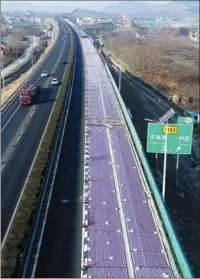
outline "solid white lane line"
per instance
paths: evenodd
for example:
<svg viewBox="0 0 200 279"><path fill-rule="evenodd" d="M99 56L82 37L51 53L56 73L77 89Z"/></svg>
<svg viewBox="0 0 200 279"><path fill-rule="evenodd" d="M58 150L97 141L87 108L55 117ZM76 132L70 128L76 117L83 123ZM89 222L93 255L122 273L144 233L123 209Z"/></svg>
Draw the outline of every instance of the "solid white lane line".
<svg viewBox="0 0 200 279"><path fill-rule="evenodd" d="M27 178L23 186L18 200L16 205L12 216L7 229L4 237L2 243L1 250L2 250L6 240L8 234L12 224L14 218L18 208L20 202L23 194L26 187L27 182L33 167L39 151L41 144L47 128L50 118L51 115L53 111L53 106L47 123L41 139L37 150L31 166L29 172L27 176ZM64 51L66 43L65 41L63 48L63 52ZM64 73L65 73L64 71L63 75L64 77ZM63 53L62 51L61 53ZM67 67L66 68L67 70Z"/></svg>
<svg viewBox="0 0 200 279"><path fill-rule="evenodd" d="M21 106L20 104L15 111L13 113L6 123L1 130L1 133L9 123L18 110ZM47 68L52 60L52 58L50 55L49 61L47 63L46 68ZM32 78L35 76L31 77L29 81L26 81L30 83ZM40 79L40 75L36 80L36 82ZM36 73L38 72L34 73L34 76ZM36 70L39 71L39 69ZM54 67L55 69L55 64ZM40 66L42 66L41 64Z"/></svg>
<svg viewBox="0 0 200 279"><path fill-rule="evenodd" d="M2 132L11 120L15 114L21 106L19 105L10 117L1 130L1 132Z"/></svg>
<svg viewBox="0 0 200 279"><path fill-rule="evenodd" d="M31 273L31 277L32 279L35 275L38 260L41 246L47 218L48 213L48 209L50 204L51 197L53 189L55 177L56 175L56 171L54 171L52 186L50 190L47 206L45 213L45 216L42 224L42 228L37 248L37 253L36 253L34 262ZM23 270L22 277L24 277L26 273L28 266L31 254L33 243L38 225L40 215L37 216L36 224L34 228L33 236L30 244L26 262L25 261L25 266ZM66 125L66 121L68 117L69 107L70 102L71 98L71 93L68 100L68 106L67 111L65 115L65 122L61 137L61 142L58 153L59 154L60 154L61 149L63 140L65 127ZM59 156L58 154L57 159L55 169L57 169L57 167L59 159ZM66 72L68 66L66 66L66 67L62 78L62 80ZM43 201L40 205L40 208L39 210L40 212L43 205ZM48 180L47 178L47 182L45 185L45 190L48 185ZM44 190L42 199L44 200L45 196L44 194L46 191L45 192ZM49 177L51 173L49 171L47 176ZM53 107L51 114L53 111L53 109L56 103L56 101ZM56 140L56 144L57 146L58 139ZM55 154L56 149L55 147L54 154Z"/></svg>

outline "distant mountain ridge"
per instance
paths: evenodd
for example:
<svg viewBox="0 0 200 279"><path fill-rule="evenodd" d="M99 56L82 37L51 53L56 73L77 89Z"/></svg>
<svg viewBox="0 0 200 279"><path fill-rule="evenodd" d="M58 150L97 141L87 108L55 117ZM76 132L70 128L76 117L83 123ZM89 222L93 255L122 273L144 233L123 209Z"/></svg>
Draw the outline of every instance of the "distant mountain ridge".
<svg viewBox="0 0 200 279"><path fill-rule="evenodd" d="M179 1L173 0L175 1L169 1L168 3L158 4L154 2L145 2L145 3L141 1L121 1L115 4L112 4L101 10L108 13L112 12L113 13L120 14L124 13L132 16L139 17L153 18L158 17L166 17L181 18L185 18L198 17L199 13L199 1Z"/></svg>
<svg viewBox="0 0 200 279"><path fill-rule="evenodd" d="M88 17L92 16L107 17L111 16L112 14L101 11L90 10L84 9L80 9L79 8L75 9L72 13L71 11L71 16L76 17L85 17L89 16Z"/></svg>

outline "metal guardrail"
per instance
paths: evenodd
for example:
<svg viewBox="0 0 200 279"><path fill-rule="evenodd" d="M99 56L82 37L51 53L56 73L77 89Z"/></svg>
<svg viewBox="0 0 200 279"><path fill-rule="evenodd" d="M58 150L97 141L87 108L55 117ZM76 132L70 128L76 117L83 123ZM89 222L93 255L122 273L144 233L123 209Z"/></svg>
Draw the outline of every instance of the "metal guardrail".
<svg viewBox="0 0 200 279"><path fill-rule="evenodd" d="M156 204L159 214L162 220L169 243L178 267L182 277L187 278L192 278L194 277L187 260L184 254L179 241L175 232L168 212L166 208L159 190L157 185L152 174L149 164L145 155L142 149L142 145L140 141L139 137L133 124L128 113L122 98L113 78L111 73L107 65L105 65L105 68L109 77L115 93L121 109L123 113L125 119L133 141L140 159L147 179L151 188Z"/></svg>

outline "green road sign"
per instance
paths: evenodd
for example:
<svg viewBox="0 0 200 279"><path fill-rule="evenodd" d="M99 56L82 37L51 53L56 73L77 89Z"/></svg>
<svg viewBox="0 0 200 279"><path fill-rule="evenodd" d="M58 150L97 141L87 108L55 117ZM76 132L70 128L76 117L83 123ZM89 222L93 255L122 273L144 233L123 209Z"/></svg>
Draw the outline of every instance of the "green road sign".
<svg viewBox="0 0 200 279"><path fill-rule="evenodd" d="M194 118L192 117L178 117L177 119L177 123L180 124L194 124Z"/></svg>
<svg viewBox="0 0 200 279"><path fill-rule="evenodd" d="M191 154L192 141L193 131L193 125L189 124L168 124L167 127L168 127L167 142L167 154ZM166 128L166 124L158 123L148 123L147 145L147 152L152 153L164 153L165 151L165 144Z"/></svg>

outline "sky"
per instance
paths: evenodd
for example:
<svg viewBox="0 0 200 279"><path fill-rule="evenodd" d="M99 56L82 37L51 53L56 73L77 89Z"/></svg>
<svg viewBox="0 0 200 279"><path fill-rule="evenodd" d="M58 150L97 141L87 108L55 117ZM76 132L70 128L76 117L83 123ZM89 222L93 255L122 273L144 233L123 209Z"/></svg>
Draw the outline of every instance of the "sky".
<svg viewBox="0 0 200 279"><path fill-rule="evenodd" d="M48 11L51 7L54 11L63 11L63 8L67 7L72 8L79 8L96 10L100 10L104 8L109 5L116 3L120 1L1 1L3 11L4 10L10 10L8 11L17 10L28 10L26 9L33 10L37 9L40 7L42 11L44 8L48 7ZM170 1L151 1L151 2L159 4L163 4L168 2ZM144 2L149 2L147 1L141 1Z"/></svg>

